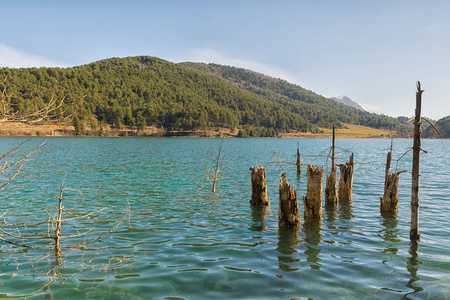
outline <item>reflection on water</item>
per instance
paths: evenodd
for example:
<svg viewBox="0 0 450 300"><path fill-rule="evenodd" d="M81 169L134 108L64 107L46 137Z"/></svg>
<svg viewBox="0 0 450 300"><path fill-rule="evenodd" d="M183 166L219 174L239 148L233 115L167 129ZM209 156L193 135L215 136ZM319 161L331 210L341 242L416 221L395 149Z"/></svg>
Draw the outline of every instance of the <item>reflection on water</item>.
<svg viewBox="0 0 450 300"><path fill-rule="evenodd" d="M312 219L310 220L306 220L303 224L302 230L305 235L305 244L306 248L305 253L307 256L307 260L310 264L311 269L320 269L321 265L320 263L321 259L319 258L319 254L321 250L320 246L319 246L322 239L321 233L321 220L317 219Z"/></svg>
<svg viewBox="0 0 450 300"><path fill-rule="evenodd" d="M387 254L394 255L398 255L401 240L399 236L400 236L400 231L397 227L399 222L397 216L397 212L382 212L382 218L381 225L385 228L380 231L379 235L386 243L386 247L380 252ZM418 268L417 266L422 264L422 262L419 258L418 251L418 240L412 240L410 246L409 251L410 257L407 261L406 269L410 275L410 279L406 285L409 289L412 289L412 292L409 292L402 297L402 299L411 299L410 295L423 291L422 287L416 285L414 284L422 279L418 275ZM381 262L385 265L389 262L385 260Z"/></svg>
<svg viewBox="0 0 450 300"><path fill-rule="evenodd" d="M338 211L339 219L344 220L350 221L354 217L353 212L352 202L350 201L345 201L345 200L339 202L339 207Z"/></svg>
<svg viewBox="0 0 450 300"><path fill-rule="evenodd" d="M45 300L53 300L53 294L51 290L51 286L57 278L56 268L58 264L58 260L57 263L57 264L53 266L49 272L48 271L48 276L49 278L47 283L45 284L43 289L45 293Z"/></svg>
<svg viewBox="0 0 450 300"><path fill-rule="evenodd" d="M335 220L336 222L336 206L333 204L326 204L325 207L325 212L326 218L324 219L328 222L326 223L334 223Z"/></svg>
<svg viewBox="0 0 450 300"><path fill-rule="evenodd" d="M265 224L266 216L269 209L267 206L251 206L252 212L251 211L252 221L253 223L251 224L250 229L252 231L264 231L268 228Z"/></svg>
<svg viewBox="0 0 450 300"><path fill-rule="evenodd" d="M283 227L278 229L278 243L276 249L280 255L278 257L278 265L280 270L286 272L298 271L300 268L293 266L294 264L298 267L300 260L297 250L295 246L299 244L300 241L299 236L299 227Z"/></svg>
<svg viewBox="0 0 450 300"><path fill-rule="evenodd" d="M381 230L379 236L385 241L387 245L384 250L382 250L383 253L398 254L398 249L396 246L396 244L402 241L399 239L400 231L397 227L398 223L397 214L394 212L382 212L383 219L380 224L385 228Z"/></svg>
<svg viewBox="0 0 450 300"><path fill-rule="evenodd" d="M411 256L407 262L407 266L406 268L409 273L411 277L411 278L406 285L406 286L414 291L411 292L406 294L402 299L407 299L411 298L407 296L423 291L423 288L418 286L414 284L415 282L420 281L420 277L417 275L418 271L418 270L417 266L422 264L422 262L419 258L418 251L418 241L416 240L412 240L410 246L409 253Z"/></svg>

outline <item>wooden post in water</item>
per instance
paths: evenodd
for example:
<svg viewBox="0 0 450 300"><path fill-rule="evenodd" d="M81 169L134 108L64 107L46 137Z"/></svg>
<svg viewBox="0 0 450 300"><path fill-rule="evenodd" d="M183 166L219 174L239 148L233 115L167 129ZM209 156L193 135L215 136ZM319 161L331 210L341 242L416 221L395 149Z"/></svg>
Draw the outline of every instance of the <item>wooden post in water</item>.
<svg viewBox="0 0 450 300"><path fill-rule="evenodd" d="M420 168L421 132L421 110L422 94L425 90L421 90L421 86L419 81L417 82L416 103L415 116L414 131L413 154L412 177L411 207L411 222L410 239L415 240L420 238L418 227L419 227L419 184Z"/></svg>
<svg viewBox="0 0 450 300"><path fill-rule="evenodd" d="M283 172L281 175L279 191L279 227L300 226L301 221L299 211L298 200L296 192L293 190L293 186L287 182L286 173Z"/></svg>
<svg viewBox="0 0 450 300"><path fill-rule="evenodd" d="M299 143L297 143L297 158L296 162L297 172L299 174L301 174L301 160L299 150Z"/></svg>
<svg viewBox="0 0 450 300"><path fill-rule="evenodd" d="M251 175L252 192L252 196L250 201L251 205L256 206L270 206L270 201L267 193L266 174L264 167L258 167L256 170L254 167L250 167Z"/></svg>
<svg viewBox="0 0 450 300"><path fill-rule="evenodd" d="M339 191L338 192L339 201L348 201L352 199L352 193L353 177L354 161L353 163L354 154L352 153L349 161L348 163L339 165L340 169Z"/></svg>
<svg viewBox="0 0 450 300"><path fill-rule="evenodd" d="M304 215L305 219L321 219L322 215L322 193L323 173L323 169L312 165L308 165L307 176L307 191L306 196L303 197L304 209Z"/></svg>
<svg viewBox="0 0 450 300"><path fill-rule="evenodd" d="M329 175L327 174L326 184L325 191L325 204L328 205L337 205L338 202L336 186L337 184L336 165L335 162L335 126L333 125L332 147L331 156L331 160L332 164L331 171Z"/></svg>

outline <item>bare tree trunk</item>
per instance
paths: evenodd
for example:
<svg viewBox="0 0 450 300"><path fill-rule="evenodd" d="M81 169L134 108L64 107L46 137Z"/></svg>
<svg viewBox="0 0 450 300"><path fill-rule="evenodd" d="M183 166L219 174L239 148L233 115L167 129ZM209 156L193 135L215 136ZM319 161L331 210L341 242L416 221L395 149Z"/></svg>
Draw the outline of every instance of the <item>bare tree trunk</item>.
<svg viewBox="0 0 450 300"><path fill-rule="evenodd" d="M336 189L337 181L336 169L335 158L335 126L333 125L332 147L331 156L332 166L331 171L329 175L327 174L326 184L325 191L325 204L328 205L337 205L338 201L337 194L337 187Z"/></svg>
<svg viewBox="0 0 450 300"><path fill-rule="evenodd" d="M296 162L297 172L299 174L301 174L301 159L299 151L299 143L297 143L297 158Z"/></svg>
<svg viewBox="0 0 450 300"><path fill-rule="evenodd" d="M338 192L339 201L350 201L352 198L353 173L354 166L353 157L354 159L354 154L352 153L350 157L350 160L346 164L340 165L339 164L340 170L339 191Z"/></svg>
<svg viewBox="0 0 450 300"><path fill-rule="evenodd" d="M420 238L419 229L418 231L419 223L419 184L420 168L421 132L421 112L422 92L420 82L417 82L416 103L415 116L414 133L413 154L412 177L411 207L411 222L410 239L416 240Z"/></svg>
<svg viewBox="0 0 450 300"><path fill-rule="evenodd" d="M223 144L223 137L221 143L218 153L218 154L216 158L216 162L215 169L213 176L212 192L215 193L216 191L216 184L218 180L221 180L218 177L220 162L221 151Z"/></svg>
<svg viewBox="0 0 450 300"><path fill-rule="evenodd" d="M307 194L303 197L304 209L304 215L305 219L321 219L322 215L322 193L323 173L323 169L312 165L308 165L307 176Z"/></svg>
<svg viewBox="0 0 450 300"><path fill-rule="evenodd" d="M262 167L256 168L250 167L251 175L252 192L252 196L250 201L251 205L258 206L270 206L270 201L267 193L266 174L265 169Z"/></svg>
<svg viewBox="0 0 450 300"><path fill-rule="evenodd" d="M59 263L60 254L61 254L60 246L61 226L62 222L61 219L63 208L62 204L64 187L64 179L61 184L60 191L58 209L58 213L57 218L55 224L55 234L54 238L55 248L55 253L57 264Z"/></svg>
<svg viewBox="0 0 450 300"><path fill-rule="evenodd" d="M293 186L287 182L286 173L283 172L281 176L280 182L279 193L279 227L300 226L301 221L299 211L298 200L296 192L293 190Z"/></svg>

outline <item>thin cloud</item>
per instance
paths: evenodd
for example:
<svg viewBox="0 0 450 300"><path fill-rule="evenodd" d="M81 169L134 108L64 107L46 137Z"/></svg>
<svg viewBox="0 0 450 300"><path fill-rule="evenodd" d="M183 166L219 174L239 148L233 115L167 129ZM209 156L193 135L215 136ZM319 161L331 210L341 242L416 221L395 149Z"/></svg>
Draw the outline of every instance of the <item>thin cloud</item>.
<svg viewBox="0 0 450 300"><path fill-rule="evenodd" d="M214 50L210 49L195 49L191 55L184 60L195 62L214 63L224 65L228 65L241 68L248 69L254 71L273 77L282 79L287 81L293 83L301 85L302 80L299 79L299 78L283 69L267 64L255 61L245 60L236 58L228 57Z"/></svg>
<svg viewBox="0 0 450 300"><path fill-rule="evenodd" d="M4 44L0 44L0 67L9 67L13 68L30 67L68 67L69 65L65 63L54 61L50 59L37 55L23 51L18 50Z"/></svg>

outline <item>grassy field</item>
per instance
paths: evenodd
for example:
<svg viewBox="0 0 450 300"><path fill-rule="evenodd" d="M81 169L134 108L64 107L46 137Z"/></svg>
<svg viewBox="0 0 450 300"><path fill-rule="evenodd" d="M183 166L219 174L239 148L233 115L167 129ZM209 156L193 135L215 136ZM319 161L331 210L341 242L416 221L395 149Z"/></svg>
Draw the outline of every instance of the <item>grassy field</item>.
<svg viewBox="0 0 450 300"><path fill-rule="evenodd" d="M73 136L75 133L74 127L70 125L44 124L26 124L18 122L5 123L0 124L0 136ZM93 129L86 125L83 135L92 136L165 136L164 129L149 126L142 132L138 132L134 129L124 128L120 130L113 129L109 126L105 126L101 129L99 128ZM336 130L336 138L389 138L395 136L396 132L355 125L345 124L344 128ZM233 137L237 135L238 131L236 129L232 134L228 128L221 128L217 129L200 130L185 132L173 132L171 136L215 137ZM319 128L319 133L292 132L279 134L281 138L330 138L333 130L324 128Z"/></svg>
<svg viewBox="0 0 450 300"><path fill-rule="evenodd" d="M377 129L372 128L358 125L344 124L344 128L340 128L336 129L336 138L390 138L395 136L396 132L387 130ZM293 137L316 138L331 138L332 134L332 129L323 128L319 128L319 133L308 133L294 132L281 135L281 137Z"/></svg>

